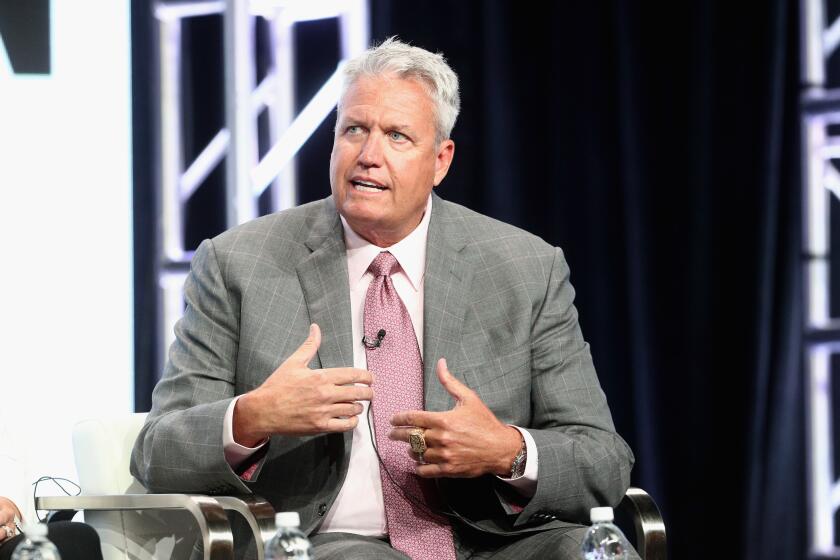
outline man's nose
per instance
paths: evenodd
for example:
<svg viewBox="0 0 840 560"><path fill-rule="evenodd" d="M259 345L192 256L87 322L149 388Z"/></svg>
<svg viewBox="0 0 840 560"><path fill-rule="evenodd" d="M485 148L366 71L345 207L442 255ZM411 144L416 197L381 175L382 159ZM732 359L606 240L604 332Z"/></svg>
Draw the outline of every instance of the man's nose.
<svg viewBox="0 0 840 560"><path fill-rule="evenodd" d="M382 165L383 150L382 143L383 140L380 134L371 134L366 138L359 156L359 163L365 167L378 167Z"/></svg>

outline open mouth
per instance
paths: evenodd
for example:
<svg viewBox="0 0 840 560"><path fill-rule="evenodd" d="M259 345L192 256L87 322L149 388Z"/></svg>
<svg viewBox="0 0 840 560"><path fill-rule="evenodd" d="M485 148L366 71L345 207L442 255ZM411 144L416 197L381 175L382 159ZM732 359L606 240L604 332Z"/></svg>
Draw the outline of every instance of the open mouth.
<svg viewBox="0 0 840 560"><path fill-rule="evenodd" d="M369 181L357 180L352 180L351 182L356 190L362 192L374 193L381 192L388 189L386 187Z"/></svg>

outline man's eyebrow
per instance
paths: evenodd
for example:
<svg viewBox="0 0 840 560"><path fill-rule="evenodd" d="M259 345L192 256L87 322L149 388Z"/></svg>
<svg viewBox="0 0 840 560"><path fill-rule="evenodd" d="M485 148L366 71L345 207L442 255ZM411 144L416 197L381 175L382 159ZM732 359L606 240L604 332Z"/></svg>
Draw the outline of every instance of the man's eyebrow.
<svg viewBox="0 0 840 560"><path fill-rule="evenodd" d="M389 129L399 131L403 131L413 135L414 133L414 129L411 125L407 124L396 124L388 126Z"/></svg>
<svg viewBox="0 0 840 560"><path fill-rule="evenodd" d="M416 135L416 130L411 124L397 121L392 123L386 121L381 123L380 123L383 128L389 130L393 130L407 133L410 137ZM365 115L344 114L337 120L337 125L344 127L358 125L364 125L366 120Z"/></svg>

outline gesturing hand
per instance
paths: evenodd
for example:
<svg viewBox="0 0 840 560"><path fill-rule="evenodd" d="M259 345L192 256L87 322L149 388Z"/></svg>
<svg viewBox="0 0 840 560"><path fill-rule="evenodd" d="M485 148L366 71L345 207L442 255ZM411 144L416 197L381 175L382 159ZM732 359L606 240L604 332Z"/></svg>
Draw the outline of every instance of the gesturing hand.
<svg viewBox="0 0 840 560"><path fill-rule="evenodd" d="M0 542L3 542L15 534L15 528L14 521L16 516L20 519L20 512L15 504L10 500L8 498L0 497Z"/></svg>
<svg viewBox="0 0 840 560"><path fill-rule="evenodd" d="M425 464L418 464L417 475L427 478L448 477L472 478L490 473L502 476L509 476L512 462L521 447L521 435L517 429L502 423L484 403L476 393L456 379L449 371L445 359L440 359L437 364L437 376L443 386L456 400L456 405L452 410L444 412L406 411L394 415L390 423L395 426L388 436L394 440L409 442L409 431L414 427L423 428L427 449L423 457ZM406 452L411 452L407 445Z"/></svg>
<svg viewBox="0 0 840 560"><path fill-rule="evenodd" d="M317 324L311 324L308 337L298 349L269 376L261 386L242 396L236 403L233 418L233 436L237 443L252 447L272 434L303 435L331 432L344 432L354 429L363 408L359 401L372 399L373 394L371 373L365 370L348 367L312 370L307 367L316 354L321 342L321 333ZM365 386L354 386L356 382Z"/></svg>

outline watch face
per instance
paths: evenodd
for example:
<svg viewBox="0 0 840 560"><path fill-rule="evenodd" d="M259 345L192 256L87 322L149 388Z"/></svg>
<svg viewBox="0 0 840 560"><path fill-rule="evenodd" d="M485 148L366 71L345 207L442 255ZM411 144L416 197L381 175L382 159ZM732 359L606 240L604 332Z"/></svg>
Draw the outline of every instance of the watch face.
<svg viewBox="0 0 840 560"><path fill-rule="evenodd" d="M526 461L526 448L524 444L520 451L515 458L512 465L511 470L511 478L522 476L524 473Z"/></svg>

